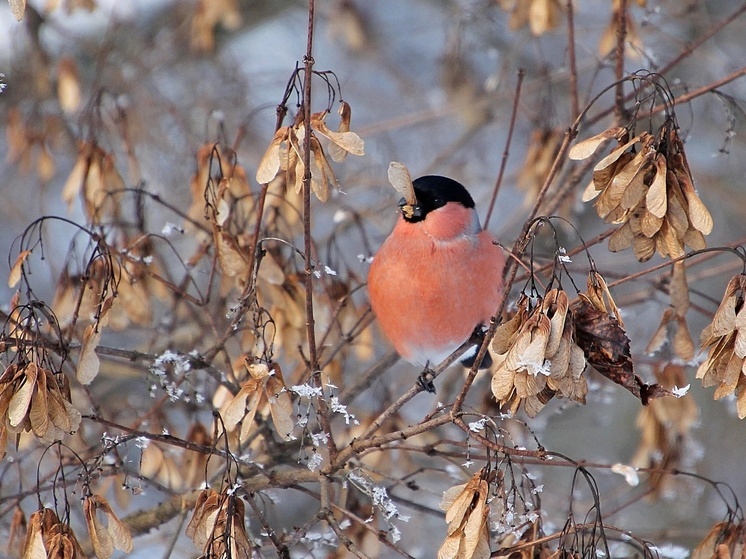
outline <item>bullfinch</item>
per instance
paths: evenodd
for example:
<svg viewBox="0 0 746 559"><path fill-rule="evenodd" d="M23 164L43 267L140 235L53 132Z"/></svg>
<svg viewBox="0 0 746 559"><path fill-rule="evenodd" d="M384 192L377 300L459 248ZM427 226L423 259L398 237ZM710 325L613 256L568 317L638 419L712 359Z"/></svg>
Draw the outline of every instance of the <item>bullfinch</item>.
<svg viewBox="0 0 746 559"><path fill-rule="evenodd" d="M408 208L404 199L400 201L401 214L392 232L375 255L368 274L368 287L371 306L383 332L403 359L427 369L440 363L488 323L500 303L503 289L502 274L506 258L488 231L482 229L471 195L458 181L440 176L423 176L413 181L416 205ZM477 349L476 345L465 354L464 363L470 367ZM481 366L489 366L487 353Z"/></svg>

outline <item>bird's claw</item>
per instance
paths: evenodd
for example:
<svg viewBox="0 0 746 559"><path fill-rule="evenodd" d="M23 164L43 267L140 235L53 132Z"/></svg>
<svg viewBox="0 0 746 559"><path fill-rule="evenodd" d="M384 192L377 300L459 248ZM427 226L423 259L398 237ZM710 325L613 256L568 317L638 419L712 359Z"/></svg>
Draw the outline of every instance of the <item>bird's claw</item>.
<svg viewBox="0 0 746 559"><path fill-rule="evenodd" d="M425 368L420 374L418 378L417 383L422 389L432 394L437 393L433 381L435 377L433 372L430 368Z"/></svg>

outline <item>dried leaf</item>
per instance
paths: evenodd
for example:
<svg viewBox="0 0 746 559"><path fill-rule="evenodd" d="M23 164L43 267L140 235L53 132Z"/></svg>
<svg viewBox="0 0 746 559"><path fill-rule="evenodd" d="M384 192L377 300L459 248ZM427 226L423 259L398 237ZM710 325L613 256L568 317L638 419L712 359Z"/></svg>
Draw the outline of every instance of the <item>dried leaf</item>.
<svg viewBox="0 0 746 559"><path fill-rule="evenodd" d="M22 559L47 559L47 553L44 545L43 530L43 511L38 511L31 514L29 519L27 533L22 555Z"/></svg>
<svg viewBox="0 0 746 559"><path fill-rule="evenodd" d="M639 398L645 406L651 399L669 395L668 391L656 384L650 385L643 382L633 371L628 338L616 319L604 311L598 309L585 297L581 295L571 306L574 313L578 347L582 349L589 364L603 375L626 389Z"/></svg>
<svg viewBox="0 0 746 559"><path fill-rule="evenodd" d="M626 151L628 149L640 140L641 135L637 135L627 142L617 147L594 166L593 171L601 171L606 169L619 160ZM632 157L630 153L630 160Z"/></svg>
<svg viewBox="0 0 746 559"><path fill-rule="evenodd" d="M685 361L689 361L694 358L695 352L695 348L694 343L685 318L682 316L677 316L676 322L677 326L674 336L672 346L674 352L677 357Z"/></svg>

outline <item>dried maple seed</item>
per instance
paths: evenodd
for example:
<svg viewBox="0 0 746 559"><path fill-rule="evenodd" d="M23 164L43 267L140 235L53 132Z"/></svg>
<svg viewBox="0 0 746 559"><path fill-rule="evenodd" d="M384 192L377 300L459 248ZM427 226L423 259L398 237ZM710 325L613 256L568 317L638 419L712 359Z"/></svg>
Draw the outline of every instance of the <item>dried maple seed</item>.
<svg viewBox="0 0 746 559"><path fill-rule="evenodd" d="M616 138L619 145L595 165L592 178L583 194L583 201L593 200L598 215L606 221L621 226L609 239L609 250L617 251L632 247L638 261L647 261L657 252L664 257L677 258L684 255L685 245L697 250L705 247L704 236L712 231L712 218L696 193L675 123L669 120L654 134L643 132L628 140L624 128L610 128L573 146L569 154L572 159L584 159L591 156L606 140Z"/></svg>

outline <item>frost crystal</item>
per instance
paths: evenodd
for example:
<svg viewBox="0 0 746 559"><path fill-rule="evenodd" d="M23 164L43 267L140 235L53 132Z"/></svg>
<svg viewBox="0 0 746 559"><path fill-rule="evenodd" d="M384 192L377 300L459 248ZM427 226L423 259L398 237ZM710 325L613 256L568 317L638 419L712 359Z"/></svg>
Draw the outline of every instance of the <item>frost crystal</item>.
<svg viewBox="0 0 746 559"><path fill-rule="evenodd" d="M470 431L475 432L479 432L483 430L484 428L485 423L487 422L487 418L483 418L479 420L468 424Z"/></svg>
<svg viewBox="0 0 746 559"><path fill-rule="evenodd" d="M322 454L314 452L308 462L307 466L309 470L313 472L317 470L321 465L323 461Z"/></svg>
<svg viewBox="0 0 746 559"><path fill-rule="evenodd" d="M340 404L339 400L337 396L331 396L331 409L334 413L338 413L345 416L345 422L348 426L352 422L353 425L359 425L359 421L355 418L354 414L352 414L347 411L347 406Z"/></svg>
<svg viewBox="0 0 746 559"><path fill-rule="evenodd" d="M690 388L691 384L687 384L686 386L682 387L681 388L675 385L674 387L671 391L674 396L678 398L680 398L687 394Z"/></svg>
<svg viewBox="0 0 746 559"><path fill-rule="evenodd" d="M184 234L184 230L176 224L168 222L162 227L161 234L166 237L170 236L174 231Z"/></svg>
<svg viewBox="0 0 746 559"><path fill-rule="evenodd" d="M311 433L310 436L312 443L314 447L319 447L327 444L328 439L328 435L323 432L318 433Z"/></svg>
<svg viewBox="0 0 746 559"><path fill-rule="evenodd" d="M316 387L309 384L303 384L301 385L296 385L292 386L289 390L302 398L323 397L323 392L321 387Z"/></svg>
<svg viewBox="0 0 746 559"><path fill-rule="evenodd" d="M176 377L180 382L182 377L187 375L191 369L191 364L189 358L166 349L166 351L155 359L149 369L149 371L156 379L171 401L176 401L180 399L184 393L184 389L180 388L176 381L169 380L169 376ZM157 386L154 384L149 387L150 397L154 397Z"/></svg>
<svg viewBox="0 0 746 559"><path fill-rule="evenodd" d="M517 369L525 368L528 373L534 376L538 376L540 374L548 377L551 373L551 360L545 359L543 363L539 364L535 362L524 362L522 361L517 364Z"/></svg>
<svg viewBox="0 0 746 559"><path fill-rule="evenodd" d="M389 526L389 530L391 534L392 541L396 542L401 538L401 534L398 528L393 524L393 520L397 520L403 522L408 522L411 517L400 514L396 506L387 494L387 490L383 487L377 486L370 480L356 471L352 471L345 478L353 483L361 492L371 497L373 506L378 509Z"/></svg>

